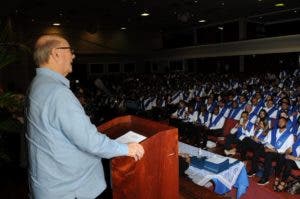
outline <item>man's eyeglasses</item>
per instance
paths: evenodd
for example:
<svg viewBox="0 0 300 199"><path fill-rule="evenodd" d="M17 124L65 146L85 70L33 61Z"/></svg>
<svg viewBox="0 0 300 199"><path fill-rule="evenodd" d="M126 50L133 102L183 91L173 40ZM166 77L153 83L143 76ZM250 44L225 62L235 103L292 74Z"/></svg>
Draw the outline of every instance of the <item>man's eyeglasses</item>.
<svg viewBox="0 0 300 199"><path fill-rule="evenodd" d="M74 53L74 49L71 47L58 47L55 49L70 49L70 51L73 55Z"/></svg>

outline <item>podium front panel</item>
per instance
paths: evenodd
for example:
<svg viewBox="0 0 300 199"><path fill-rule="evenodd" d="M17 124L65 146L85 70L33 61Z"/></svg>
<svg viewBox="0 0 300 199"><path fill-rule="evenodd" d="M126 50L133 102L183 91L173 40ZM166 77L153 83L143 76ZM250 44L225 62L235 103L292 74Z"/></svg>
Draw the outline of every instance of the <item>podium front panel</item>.
<svg viewBox="0 0 300 199"><path fill-rule="evenodd" d="M130 130L148 137L141 143L144 148L145 153L142 159L135 162L133 158L129 157L116 157L111 160L111 172L113 195L113 199L179 199L179 189L178 154L178 129L153 121L132 116L122 116L124 117L116 118L100 127L98 129L112 138L116 138L126 133Z"/></svg>

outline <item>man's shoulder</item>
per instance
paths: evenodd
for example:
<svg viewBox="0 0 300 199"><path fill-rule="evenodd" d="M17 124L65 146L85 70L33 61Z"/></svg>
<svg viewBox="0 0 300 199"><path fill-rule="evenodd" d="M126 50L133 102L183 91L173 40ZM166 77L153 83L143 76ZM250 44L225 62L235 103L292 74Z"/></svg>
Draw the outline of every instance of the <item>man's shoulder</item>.
<svg viewBox="0 0 300 199"><path fill-rule="evenodd" d="M30 90L30 97L36 99L44 100L48 98L52 98L56 96L63 95L65 95L71 92L69 88L58 82L50 78L40 78L38 77L33 80Z"/></svg>

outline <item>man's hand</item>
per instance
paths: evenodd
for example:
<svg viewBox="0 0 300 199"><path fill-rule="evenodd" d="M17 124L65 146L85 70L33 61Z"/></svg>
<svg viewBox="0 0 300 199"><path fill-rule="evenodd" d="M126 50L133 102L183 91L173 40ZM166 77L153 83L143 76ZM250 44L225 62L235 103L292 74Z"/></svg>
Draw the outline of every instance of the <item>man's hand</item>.
<svg viewBox="0 0 300 199"><path fill-rule="evenodd" d="M135 161L139 160L143 157L144 153L144 149L143 149L142 145L141 145L137 143L128 143L128 156L132 157L136 160Z"/></svg>

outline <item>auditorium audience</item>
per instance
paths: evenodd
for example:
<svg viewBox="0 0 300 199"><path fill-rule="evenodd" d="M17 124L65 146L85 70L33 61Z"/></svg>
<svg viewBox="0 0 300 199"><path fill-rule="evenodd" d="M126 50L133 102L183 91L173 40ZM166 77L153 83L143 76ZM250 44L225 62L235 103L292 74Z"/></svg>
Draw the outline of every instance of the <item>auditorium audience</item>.
<svg viewBox="0 0 300 199"><path fill-rule="evenodd" d="M85 97L78 95L83 103L90 104L93 108L90 114L93 120L97 124L109 119L111 115L133 114L164 122L168 122L178 128L180 140L206 149L206 143L209 135L224 136L225 140L224 153L228 155L240 154L241 160L247 161L246 151L253 151L252 169L248 172L250 177L258 171L258 158L264 155L264 166L265 170L259 184L265 184L269 182L271 162L282 162L287 148L279 146L276 142L282 130L289 132L291 137L286 145L290 147L294 142L293 138L299 135L300 87L300 73L296 71L282 71L278 74L274 73L238 75L230 74L218 74L214 73L208 74L175 73L161 74L140 74L104 75L100 77L103 84L100 89L95 85L90 89L83 89ZM285 167L281 168L277 168L276 176L279 170L287 175L289 169ZM275 186L281 189L279 180ZM277 137L273 138L276 131ZM281 181L287 181L282 177ZM216 130L220 133L215 134Z"/></svg>

